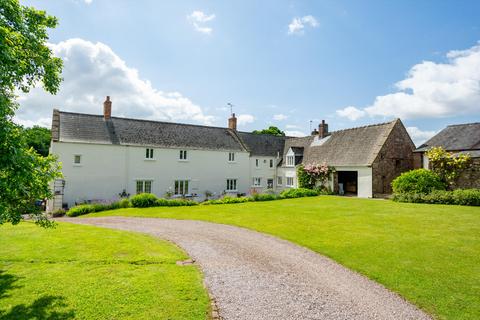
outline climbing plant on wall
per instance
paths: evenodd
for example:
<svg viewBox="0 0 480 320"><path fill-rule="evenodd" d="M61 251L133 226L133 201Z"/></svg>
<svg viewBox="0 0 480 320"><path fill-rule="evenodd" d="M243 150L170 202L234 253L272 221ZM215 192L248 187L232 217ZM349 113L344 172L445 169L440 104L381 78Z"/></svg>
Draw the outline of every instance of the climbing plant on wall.
<svg viewBox="0 0 480 320"><path fill-rule="evenodd" d="M321 164L314 164L300 165L297 169L297 175L299 186L300 188L304 188L313 189L318 185L325 186L329 178L331 173L335 171L335 169L329 166L325 163Z"/></svg>

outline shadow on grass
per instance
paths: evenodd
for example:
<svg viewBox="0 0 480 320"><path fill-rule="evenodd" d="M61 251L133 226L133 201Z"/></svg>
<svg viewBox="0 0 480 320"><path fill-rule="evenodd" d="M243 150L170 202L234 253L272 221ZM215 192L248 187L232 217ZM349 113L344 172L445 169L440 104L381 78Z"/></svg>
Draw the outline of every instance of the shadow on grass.
<svg viewBox="0 0 480 320"><path fill-rule="evenodd" d="M21 304L11 307L9 311L5 310L0 310L0 320L49 320L62 320L73 319L75 318L75 314L73 310L65 310L67 305L64 301L64 297L60 296L45 295L35 300L29 305ZM2 299L10 296L7 292L14 289L20 288L20 286L16 286L15 283L19 278L18 276L12 275L0 270L0 299Z"/></svg>
<svg viewBox="0 0 480 320"><path fill-rule="evenodd" d="M0 299L10 296L7 293L8 290L19 288L21 286L14 286L15 282L19 280L19 277L14 275L9 274L2 270L0 270Z"/></svg>

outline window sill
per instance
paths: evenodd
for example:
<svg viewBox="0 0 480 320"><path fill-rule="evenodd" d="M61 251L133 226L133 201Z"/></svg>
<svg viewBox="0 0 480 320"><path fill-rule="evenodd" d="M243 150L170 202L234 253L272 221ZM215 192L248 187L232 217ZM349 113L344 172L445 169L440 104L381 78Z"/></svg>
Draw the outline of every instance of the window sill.
<svg viewBox="0 0 480 320"><path fill-rule="evenodd" d="M189 162L189 160L187 159L178 159L178 162Z"/></svg>
<svg viewBox="0 0 480 320"><path fill-rule="evenodd" d="M76 167L80 167L84 165L82 164L78 164L74 163L73 166Z"/></svg>
<svg viewBox="0 0 480 320"><path fill-rule="evenodd" d="M239 191L237 190L225 190L226 193L236 193Z"/></svg>
<svg viewBox="0 0 480 320"><path fill-rule="evenodd" d="M146 158L145 157L144 161L156 161L156 159Z"/></svg>
<svg viewBox="0 0 480 320"><path fill-rule="evenodd" d="M259 185L253 185L250 187L255 188L260 188L263 186Z"/></svg>
<svg viewBox="0 0 480 320"><path fill-rule="evenodd" d="M238 162L235 161L228 161L229 164L234 164Z"/></svg>

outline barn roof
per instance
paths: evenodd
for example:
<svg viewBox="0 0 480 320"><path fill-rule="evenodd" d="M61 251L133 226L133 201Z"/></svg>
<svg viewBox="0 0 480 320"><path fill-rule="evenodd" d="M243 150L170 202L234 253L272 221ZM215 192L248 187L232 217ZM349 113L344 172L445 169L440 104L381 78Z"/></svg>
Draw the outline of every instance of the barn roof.
<svg viewBox="0 0 480 320"><path fill-rule="evenodd" d="M424 151L432 147L442 147L447 150L450 151L471 150L480 149L480 123L475 123L452 125L448 126L418 148L416 151Z"/></svg>
<svg viewBox="0 0 480 320"><path fill-rule="evenodd" d="M372 164L376 157L396 123L401 121L398 119L391 122L372 125L348 129L331 132L328 136L322 139L318 135L301 138L294 138L286 140L284 155L290 147L304 147L303 159L302 163L307 164L324 162L332 166L368 166Z"/></svg>

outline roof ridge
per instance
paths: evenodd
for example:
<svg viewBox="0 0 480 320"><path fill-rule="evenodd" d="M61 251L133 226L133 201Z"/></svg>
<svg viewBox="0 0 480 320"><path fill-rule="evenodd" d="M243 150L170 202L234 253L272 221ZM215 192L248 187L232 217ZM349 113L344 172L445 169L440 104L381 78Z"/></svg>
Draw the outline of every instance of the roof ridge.
<svg viewBox="0 0 480 320"><path fill-rule="evenodd" d="M161 123L173 125L191 126L198 127L204 127L208 128L219 129L228 130L228 128L226 127L211 126L205 125L193 124L183 123L164 121L157 120L141 119L134 118L120 117L116 117L112 116L111 119L129 120L136 121L150 122L157 123ZM74 112L64 111L59 110L60 113L64 113L71 114L86 116L100 117L103 118L103 115Z"/></svg>
<svg viewBox="0 0 480 320"><path fill-rule="evenodd" d="M455 124L447 125L447 127L461 126L474 125L480 125L480 122L475 122L471 123L467 123L459 124Z"/></svg>
<svg viewBox="0 0 480 320"><path fill-rule="evenodd" d="M367 125L356 127L348 128L337 130L330 132L331 133L341 132L346 131L360 129L371 127L382 126L394 123L400 120L401 119L397 118L393 120L392 121L380 123Z"/></svg>

